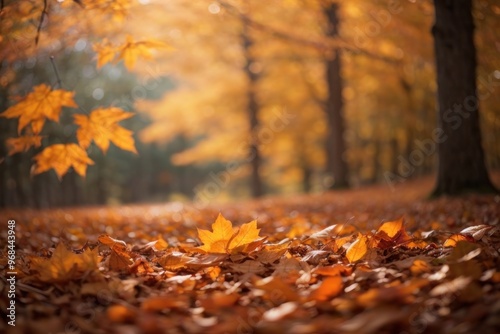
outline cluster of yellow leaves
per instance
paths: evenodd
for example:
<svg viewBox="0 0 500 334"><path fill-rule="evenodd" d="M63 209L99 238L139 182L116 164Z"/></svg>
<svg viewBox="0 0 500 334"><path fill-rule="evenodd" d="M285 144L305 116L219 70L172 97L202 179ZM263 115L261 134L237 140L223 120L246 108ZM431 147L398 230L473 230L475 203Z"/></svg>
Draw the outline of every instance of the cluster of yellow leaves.
<svg viewBox="0 0 500 334"><path fill-rule="evenodd" d="M97 67L100 68L108 63L116 63L123 59L125 67L129 70L133 69L136 63L139 58L150 59L152 58L152 49L169 48L167 44L161 41L152 39L141 41L134 41L133 36L127 36L124 44L116 46L105 40L101 43L94 45L94 50L97 54Z"/></svg>
<svg viewBox="0 0 500 334"><path fill-rule="evenodd" d="M85 150L89 147L92 141L106 154L111 141L121 149L137 153L131 131L122 127L116 123L134 116L133 114L116 107L98 108L92 111L88 116L80 114L74 115L75 122L79 127L76 133L79 145L72 143L51 145L33 158L36 162L32 169L32 174L38 174L53 169L60 179L69 170L72 166L79 175L85 176L88 164L92 166L93 162L88 156ZM18 118L18 134L31 125L27 133L16 138L10 138L6 141L9 151L9 155L27 151L32 147L41 147L43 137L39 136L47 119L58 122L63 107L78 108L73 98L75 93L60 89L55 90L44 84L35 86L34 90L16 104L4 111L0 116L11 119Z"/></svg>

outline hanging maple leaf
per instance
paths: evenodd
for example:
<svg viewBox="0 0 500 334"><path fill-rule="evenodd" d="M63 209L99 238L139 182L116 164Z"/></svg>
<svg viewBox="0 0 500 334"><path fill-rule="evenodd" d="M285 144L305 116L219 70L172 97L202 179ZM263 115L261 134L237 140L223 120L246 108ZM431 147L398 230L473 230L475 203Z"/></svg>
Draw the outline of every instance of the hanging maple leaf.
<svg viewBox="0 0 500 334"><path fill-rule="evenodd" d="M53 168L60 179L66 173L70 167L73 167L78 174L85 177L87 166L95 163L88 157L86 152L81 147L73 143L69 144L58 144L52 145L46 148L40 153L34 157L36 163L32 171L33 174L38 174L49 170Z"/></svg>
<svg viewBox="0 0 500 334"><path fill-rule="evenodd" d="M128 112L116 107L99 108L92 111L89 116L79 114L74 115L75 123L80 126L77 132L77 138L81 147L85 149L89 147L92 141L106 154L111 140L117 147L137 154L134 141L132 136L133 132L124 128L117 124L118 122L133 116L133 113Z"/></svg>
<svg viewBox="0 0 500 334"><path fill-rule="evenodd" d="M76 108L77 106L73 99L74 92L62 90L53 90L48 85L42 84L35 87L33 92L29 93L26 97L16 104L0 114L0 116L8 118L14 118L19 117L18 130L18 134L30 123L34 135L38 135L41 131L44 125L46 118L58 122L62 107L72 107Z"/></svg>
<svg viewBox="0 0 500 334"><path fill-rule="evenodd" d="M233 228L231 222L227 220L220 213L212 226L213 233L207 230L198 229L198 235L203 244L203 245L198 248L206 252L217 253L235 253L243 250L246 245L250 244L258 239L260 229L257 229L257 222L253 221L243 225L239 228Z"/></svg>
<svg viewBox="0 0 500 334"><path fill-rule="evenodd" d="M15 138L8 138L6 142L9 152L8 151L9 156L20 152L24 152L28 151L32 147L40 147L41 145L42 136L34 135L36 136L28 135L26 136L22 136Z"/></svg>
<svg viewBox="0 0 500 334"><path fill-rule="evenodd" d="M118 46L114 46L107 41L94 45L94 50L97 54L97 67L99 68L110 62L116 63L120 60L124 60L125 67L129 70L133 69L139 57L147 59L152 59L152 49L165 48L170 47L165 43L158 40L152 39L141 41L134 41L133 37L129 35L126 38L126 42L122 45Z"/></svg>
<svg viewBox="0 0 500 334"><path fill-rule="evenodd" d="M61 242L54 251L50 259L33 259L30 269L36 272L36 276L40 281L53 283L64 282L82 277L86 272L98 272L98 268L97 265L99 261L98 250L96 249L93 250L87 249L81 254L76 254L68 249Z"/></svg>

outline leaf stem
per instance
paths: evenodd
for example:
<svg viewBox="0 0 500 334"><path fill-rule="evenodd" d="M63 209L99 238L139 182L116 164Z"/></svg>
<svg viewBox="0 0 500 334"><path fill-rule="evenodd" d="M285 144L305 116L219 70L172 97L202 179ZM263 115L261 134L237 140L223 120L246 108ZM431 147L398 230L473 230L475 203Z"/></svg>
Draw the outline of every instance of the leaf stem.
<svg viewBox="0 0 500 334"><path fill-rule="evenodd" d="M54 56L50 56L50 60L54 71L57 79L57 83L58 88L62 88L62 81L59 74L57 67L54 60Z"/></svg>

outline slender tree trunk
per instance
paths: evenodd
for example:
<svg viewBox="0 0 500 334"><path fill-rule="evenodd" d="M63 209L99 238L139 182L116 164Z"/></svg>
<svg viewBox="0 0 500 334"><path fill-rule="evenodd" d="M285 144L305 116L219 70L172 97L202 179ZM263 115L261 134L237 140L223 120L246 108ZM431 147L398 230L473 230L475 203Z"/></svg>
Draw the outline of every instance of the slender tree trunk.
<svg viewBox="0 0 500 334"><path fill-rule="evenodd" d="M327 165L328 171L332 173L334 180L332 188L344 188L349 186L348 166L345 158L346 148L346 144L344 139L345 125L343 110L343 100L342 95L343 83L341 75L341 53L338 47L335 51L328 55L326 62L326 80L328 89L328 93L325 110L327 117L328 129L326 141ZM337 3L328 4L323 10L327 20L327 25L325 31L326 36L332 38L337 38L339 35L339 19L338 12L339 6Z"/></svg>
<svg viewBox="0 0 500 334"><path fill-rule="evenodd" d="M478 100L476 92L476 52L473 39L474 25L472 15L472 0L434 0L435 10L435 24L432 30L434 37L437 72L439 120L439 127L444 130L438 148L438 171L437 182L434 195L448 194L453 195L473 190L488 191L494 190L486 169L484 152L481 143L481 136L479 119Z"/></svg>
<svg viewBox="0 0 500 334"><path fill-rule="evenodd" d="M302 165L302 184L303 192L306 193L310 193L312 189L312 181L313 171L311 167L307 165L307 163Z"/></svg>
<svg viewBox="0 0 500 334"><path fill-rule="evenodd" d="M372 174L369 182L373 184L376 183L381 172L382 167L381 164L382 144L380 140L375 140L373 144L375 149L373 154L372 161Z"/></svg>
<svg viewBox="0 0 500 334"><path fill-rule="evenodd" d="M259 126L258 114L259 108L256 95L256 89L258 78L258 74L251 70L255 61L251 51L253 44L251 37L248 30L248 22L243 18L242 40L244 56L246 61L244 71L248 81L247 96L247 108L250 130L250 144L247 158L251 166L251 176L250 180L252 197L256 198L263 195L263 187L260 172L261 163L262 161L257 133Z"/></svg>

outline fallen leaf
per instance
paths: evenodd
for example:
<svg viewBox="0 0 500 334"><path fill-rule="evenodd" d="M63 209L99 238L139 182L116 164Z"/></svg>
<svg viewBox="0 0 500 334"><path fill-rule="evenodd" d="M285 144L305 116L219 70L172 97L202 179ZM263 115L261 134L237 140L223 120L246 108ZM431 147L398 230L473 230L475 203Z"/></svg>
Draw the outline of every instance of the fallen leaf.
<svg viewBox="0 0 500 334"><path fill-rule="evenodd" d="M448 294L455 293L464 289L471 283L472 279L473 278L467 277L458 277L451 281L442 283L432 289L429 294L434 297L439 296L446 294Z"/></svg>
<svg viewBox="0 0 500 334"><path fill-rule="evenodd" d="M87 249L81 254L76 254L68 249L60 242L55 249L50 259L40 259L33 261L30 269L35 272L38 280L49 283L61 283L80 278L85 274L98 272L98 267L99 257L96 249L94 250Z"/></svg>
<svg viewBox="0 0 500 334"><path fill-rule="evenodd" d="M474 226L471 226L460 231L460 234L465 235L471 236L477 241L481 239L486 233L494 228L494 226L486 225L478 225Z"/></svg>
<svg viewBox="0 0 500 334"><path fill-rule="evenodd" d="M417 276L423 273L426 273L431 271L431 266L425 261L417 259L418 260L413 261L413 262L410 268L412 275Z"/></svg>
<svg viewBox="0 0 500 334"><path fill-rule="evenodd" d="M360 234L356 240L350 245L346 252L346 256L350 263L356 262L357 261L363 258L363 257L366 253L368 249L367 246L367 237L363 235Z"/></svg>
<svg viewBox="0 0 500 334"><path fill-rule="evenodd" d="M112 305L106 309L106 315L109 320L113 322L120 323L132 323L136 317L137 316L137 312L133 309L122 305Z"/></svg>
<svg viewBox="0 0 500 334"><path fill-rule="evenodd" d="M352 271L352 267L348 267L343 265L332 265L334 266L320 267L316 268L314 271L316 274L324 276L338 276L342 275L347 276L351 275Z"/></svg>
<svg viewBox="0 0 500 334"><path fill-rule="evenodd" d="M459 241L461 241L474 242L474 238L472 236L459 234L455 234L451 236L444 242L443 246L446 247L455 247Z"/></svg>
<svg viewBox="0 0 500 334"><path fill-rule="evenodd" d="M299 305L295 302L287 302L268 310L262 315L262 319L266 321L274 322L279 321L294 313L297 309Z"/></svg>
<svg viewBox="0 0 500 334"><path fill-rule="evenodd" d="M319 287L311 293L311 299L319 301L325 301L330 299L338 295L342 292L343 288L343 282L341 276L330 276L323 280Z"/></svg>
<svg viewBox="0 0 500 334"><path fill-rule="evenodd" d="M206 230L198 229L198 235L203 244L199 249L211 253L231 253L240 251L242 247L253 242L254 241L259 238L259 233L260 229L257 229L257 225L256 221L244 224L239 228L233 229L231 221L226 220L220 213L212 226L212 232Z"/></svg>
<svg viewBox="0 0 500 334"><path fill-rule="evenodd" d="M140 308L145 311L150 312L159 312L164 310L175 309L187 309L189 304L188 303L187 296L177 295L165 295L161 296L156 296L150 297L144 300L141 304Z"/></svg>

